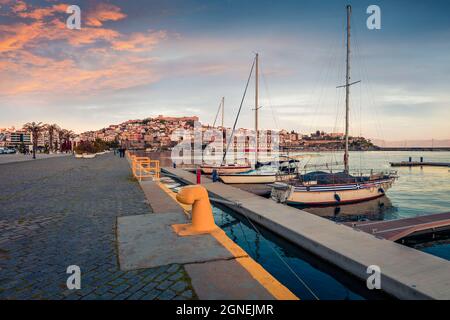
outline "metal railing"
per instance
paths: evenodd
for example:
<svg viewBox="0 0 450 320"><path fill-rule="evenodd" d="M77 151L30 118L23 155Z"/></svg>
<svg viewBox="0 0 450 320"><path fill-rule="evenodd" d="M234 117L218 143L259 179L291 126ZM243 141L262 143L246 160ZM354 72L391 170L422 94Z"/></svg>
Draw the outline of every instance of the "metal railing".
<svg viewBox="0 0 450 320"><path fill-rule="evenodd" d="M152 160L148 157L139 157L130 153L129 157L131 164L133 176L138 180L141 181L146 178L151 178L154 180L159 180L160 176L160 164L159 160Z"/></svg>

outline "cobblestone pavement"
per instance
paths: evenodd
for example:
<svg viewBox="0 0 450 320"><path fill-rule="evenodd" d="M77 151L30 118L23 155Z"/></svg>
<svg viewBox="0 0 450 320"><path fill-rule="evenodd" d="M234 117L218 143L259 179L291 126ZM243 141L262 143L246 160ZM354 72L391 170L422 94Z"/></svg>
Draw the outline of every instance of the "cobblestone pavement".
<svg viewBox="0 0 450 320"><path fill-rule="evenodd" d="M150 209L138 184L132 179L127 161L109 154L92 159L77 159L66 157L0 165L0 299L195 299L196 297L183 266L174 264L160 267L126 272L119 270L116 252L116 217L149 213ZM68 290L66 284L69 275L65 271L69 265L78 265L81 269L81 290Z"/></svg>

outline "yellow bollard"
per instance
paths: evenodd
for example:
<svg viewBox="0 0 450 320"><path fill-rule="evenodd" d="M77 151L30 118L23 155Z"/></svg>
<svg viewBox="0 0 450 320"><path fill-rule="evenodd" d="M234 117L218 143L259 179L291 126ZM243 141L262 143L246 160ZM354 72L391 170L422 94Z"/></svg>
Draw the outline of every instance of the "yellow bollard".
<svg viewBox="0 0 450 320"><path fill-rule="evenodd" d="M214 221L212 210L207 191L202 185L193 185L191 186L187 186L180 189L176 197L178 201L184 204L192 205L192 223L186 224L179 224L171 225L176 233L181 236L186 236L210 233L217 228Z"/></svg>

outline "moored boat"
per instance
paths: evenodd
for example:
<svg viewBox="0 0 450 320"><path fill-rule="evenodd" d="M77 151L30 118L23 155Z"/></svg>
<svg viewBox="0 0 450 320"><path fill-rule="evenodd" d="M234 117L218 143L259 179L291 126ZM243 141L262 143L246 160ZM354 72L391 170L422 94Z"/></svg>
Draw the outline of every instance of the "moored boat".
<svg viewBox="0 0 450 320"><path fill-rule="evenodd" d="M227 184L268 184L273 183L279 181L286 181L295 178L297 174L281 173L271 173L257 172L256 170L252 170L247 173L235 174L225 174L219 175L219 179L223 182Z"/></svg>
<svg viewBox="0 0 450 320"><path fill-rule="evenodd" d="M210 165L205 165L201 166L201 169L203 173L208 174L212 174L215 169L219 175L224 174L240 173L245 172L252 170L252 167L249 165L228 164L227 164L225 165L216 165L218 166Z"/></svg>
<svg viewBox="0 0 450 320"><path fill-rule="evenodd" d="M371 200L384 196L386 192L392 185L396 177L394 173L380 173L376 175L368 176L354 176L344 173L332 174L321 172L318 173L314 172L308 174L302 175L292 183L274 183L272 186L271 198L275 201L293 205L316 206L344 204L354 203Z"/></svg>
<svg viewBox="0 0 450 320"><path fill-rule="evenodd" d="M218 170L219 178L223 183L230 184L269 184L278 181L285 181L295 177L296 167L298 160L283 156L273 161L261 162L259 160L259 153L262 151L266 152L272 150L262 150L259 146L258 110L262 107L259 104L259 93L258 89L259 83L259 55L257 52L254 59L255 73L255 122L256 144L255 148L246 148L244 152L255 152L255 170L250 170L238 172L230 172L233 170Z"/></svg>
<svg viewBox="0 0 450 320"><path fill-rule="evenodd" d="M362 81L349 82L351 78L350 71L350 33L351 7L349 4L347 7L346 75L346 84L336 88L345 88L346 92L345 97L345 139L344 168L343 172L335 173L320 172L320 171L299 174L297 178L292 180L287 183L276 183L272 185L271 198L276 201L294 205L317 206L363 202L383 196L392 185L397 177L396 172L381 172L375 173L373 169L369 171L369 174L363 175L362 173L351 175L349 169L349 121L350 87Z"/></svg>

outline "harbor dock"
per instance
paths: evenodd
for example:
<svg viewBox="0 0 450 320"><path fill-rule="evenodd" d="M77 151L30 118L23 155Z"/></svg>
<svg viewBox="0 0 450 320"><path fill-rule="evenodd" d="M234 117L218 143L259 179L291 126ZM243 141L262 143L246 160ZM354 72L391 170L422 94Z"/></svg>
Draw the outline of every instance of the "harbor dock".
<svg viewBox="0 0 450 320"><path fill-rule="evenodd" d="M415 167L420 166L420 167L424 166L441 167L450 167L450 162L434 162L424 161L423 157L420 158L420 161L413 161L411 156L408 161L394 162L390 162L391 167Z"/></svg>
<svg viewBox="0 0 450 320"><path fill-rule="evenodd" d="M192 218L192 207L179 202L174 192L158 181L143 180L138 182L146 198L148 204L152 209L152 213L118 217L117 225L118 258L121 271L130 271L149 268L156 268L168 265L182 265L186 272L195 294L199 299L252 300L294 300L298 299L293 293L279 282L241 248L228 237L222 229L218 228L211 232L203 234L184 236L176 233L173 226L188 223ZM131 165L132 160L128 159Z"/></svg>
<svg viewBox="0 0 450 320"><path fill-rule="evenodd" d="M450 212L445 212L447 213L434 214L410 218L396 220L386 221L354 222L345 224L354 228L385 239L393 241L398 241L406 237L417 235L421 235L448 230L450 229Z"/></svg>
<svg viewBox="0 0 450 320"><path fill-rule="evenodd" d="M412 162L404 161L402 162L392 162L390 163L392 167L411 167L424 166L443 167L450 167L450 163L448 162Z"/></svg>
<svg viewBox="0 0 450 320"><path fill-rule="evenodd" d="M260 225L306 250L316 255L366 282L368 276L367 271L368 266L375 265L381 267L382 290L400 299L450 299L450 263L445 260L379 237L316 216L301 210L277 203L273 201L222 183L214 183L208 178L202 177L202 184L209 192L211 197L221 199L222 203ZM196 175L181 169L163 168L163 172L175 177L188 184L196 184Z"/></svg>

